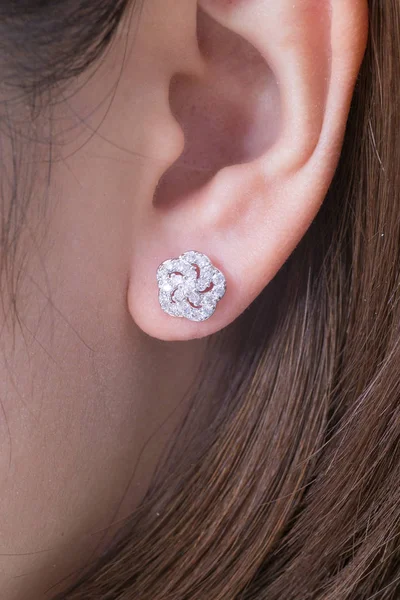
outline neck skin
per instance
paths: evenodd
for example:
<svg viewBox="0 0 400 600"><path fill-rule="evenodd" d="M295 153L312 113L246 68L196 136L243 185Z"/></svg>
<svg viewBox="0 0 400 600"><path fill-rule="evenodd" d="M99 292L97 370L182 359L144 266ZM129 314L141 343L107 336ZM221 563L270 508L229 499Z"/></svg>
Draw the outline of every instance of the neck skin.
<svg viewBox="0 0 400 600"><path fill-rule="evenodd" d="M161 104L147 105L145 122L140 97L145 82L153 97L167 98L171 66L165 59L173 32L163 25L181 14L187 2L148 0L134 45L131 28L123 27L98 71L85 83L68 100L58 105L54 133L58 141L54 148L50 188L46 188L47 165L36 156L35 190L19 239L16 273L20 273L17 300L17 314L11 309L6 291L0 351L0 396L2 404L0 470L0 596L6 600L47 599L74 580L93 555L102 552L118 528L118 522L132 512L144 495L158 461L185 413L191 389L205 349L205 340L177 343L160 342L141 333L127 311L126 295L132 239L140 229L140 197L155 191L159 174L157 127L149 128L145 123L162 123ZM128 50L127 62L116 87L115 65L120 65L126 46ZM98 103L114 89L113 102ZM187 33L187 45L193 44L191 24ZM150 53L148 41L158 40Z"/></svg>

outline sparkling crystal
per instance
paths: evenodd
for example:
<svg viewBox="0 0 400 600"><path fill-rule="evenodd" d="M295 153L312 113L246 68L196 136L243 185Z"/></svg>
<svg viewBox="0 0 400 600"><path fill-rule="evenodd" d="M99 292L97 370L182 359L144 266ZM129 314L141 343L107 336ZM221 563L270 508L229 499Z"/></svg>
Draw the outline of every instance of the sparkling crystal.
<svg viewBox="0 0 400 600"><path fill-rule="evenodd" d="M192 264L197 264L197 253L194 251L190 251L185 253L180 257L184 260Z"/></svg>
<svg viewBox="0 0 400 600"><path fill-rule="evenodd" d="M161 308L170 316L183 317L193 321L203 321L209 318L214 314L218 301L224 296L226 289L226 281L220 270L213 266L209 258L199 252L189 251L177 258L165 261L157 270L157 279L160 290L159 297Z"/></svg>
<svg viewBox="0 0 400 600"><path fill-rule="evenodd" d="M213 272L212 280L215 285L218 285L225 284L225 278L222 273L218 270L215 270L214 274Z"/></svg>
<svg viewBox="0 0 400 600"><path fill-rule="evenodd" d="M188 294L188 298L190 302L196 306L197 306L201 305L202 299L201 295L197 292L195 291L193 291Z"/></svg>
<svg viewBox="0 0 400 600"><path fill-rule="evenodd" d="M211 290L212 292L213 297L214 297L218 300L219 300L224 296L226 288L224 283L220 285L214 286L215 287Z"/></svg>
<svg viewBox="0 0 400 600"><path fill-rule="evenodd" d="M162 263L161 267L164 267L167 271L171 271L173 268L173 262L172 260L168 260L163 263Z"/></svg>
<svg viewBox="0 0 400 600"><path fill-rule="evenodd" d="M158 269L157 272L157 278L158 282L163 281L165 281L168 276L168 272L162 264Z"/></svg>
<svg viewBox="0 0 400 600"><path fill-rule="evenodd" d="M178 303L183 301L185 298L185 294L184 290L180 289L177 289L174 294L173 297L174 302Z"/></svg>
<svg viewBox="0 0 400 600"><path fill-rule="evenodd" d="M179 306L177 304L171 303L168 308L168 311L171 316L181 317Z"/></svg>
<svg viewBox="0 0 400 600"><path fill-rule="evenodd" d="M161 291L159 295L159 300L162 307L165 311L165 308L169 306L170 302L170 296L169 294L162 291Z"/></svg>
<svg viewBox="0 0 400 600"><path fill-rule="evenodd" d="M200 277L197 281L197 288L199 292L204 292L210 285L210 281L206 278Z"/></svg>
<svg viewBox="0 0 400 600"><path fill-rule="evenodd" d="M171 275L170 278L171 285L175 287L181 285L183 281L183 277L181 274L177 274L175 273Z"/></svg>
<svg viewBox="0 0 400 600"><path fill-rule="evenodd" d="M209 259L209 258L204 255L202 255L198 254L197 260L197 264L201 267L203 268L209 265L213 268Z"/></svg>
<svg viewBox="0 0 400 600"><path fill-rule="evenodd" d="M217 299L214 296L212 292L210 292L205 295L204 296L202 303L202 305L206 308L211 308L215 307L217 303Z"/></svg>

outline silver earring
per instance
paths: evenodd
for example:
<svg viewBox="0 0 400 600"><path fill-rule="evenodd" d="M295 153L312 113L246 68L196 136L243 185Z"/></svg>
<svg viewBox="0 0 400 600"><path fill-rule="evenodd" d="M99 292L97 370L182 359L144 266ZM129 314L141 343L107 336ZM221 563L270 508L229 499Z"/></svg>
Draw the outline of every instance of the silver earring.
<svg viewBox="0 0 400 600"><path fill-rule="evenodd" d="M222 272L214 266L206 255L196 251L188 251L176 258L164 261L157 269L157 278L159 289L159 301L162 309L169 315L176 317L182 317L192 321L205 321L213 315L219 302L226 292L226 280Z"/></svg>

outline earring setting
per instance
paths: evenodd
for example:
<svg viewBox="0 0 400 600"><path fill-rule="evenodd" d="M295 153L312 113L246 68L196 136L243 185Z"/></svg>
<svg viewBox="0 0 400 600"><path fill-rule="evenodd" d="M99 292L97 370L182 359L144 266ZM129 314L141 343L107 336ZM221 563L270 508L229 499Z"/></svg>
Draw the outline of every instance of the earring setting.
<svg viewBox="0 0 400 600"><path fill-rule="evenodd" d="M196 251L188 251L176 258L164 261L157 269L157 278L159 289L159 300L161 308L170 316L185 318L191 321L201 322L210 318L214 313L218 303L226 293L226 279L222 272L214 266L208 256Z"/></svg>

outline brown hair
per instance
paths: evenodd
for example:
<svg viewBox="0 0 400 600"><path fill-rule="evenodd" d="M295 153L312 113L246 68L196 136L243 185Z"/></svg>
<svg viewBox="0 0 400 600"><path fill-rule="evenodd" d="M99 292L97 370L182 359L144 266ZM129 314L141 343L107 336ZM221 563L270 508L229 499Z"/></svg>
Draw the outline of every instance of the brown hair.
<svg viewBox="0 0 400 600"><path fill-rule="evenodd" d="M204 367L185 422L140 507L128 519L111 549L68 591L59 596L65 600L284 600L399 599L400 593L400 146L397 140L400 129L400 0L370 0L370 39L354 96L340 164L328 195L316 219L293 254L255 303L226 331L210 340L209 364Z"/></svg>

